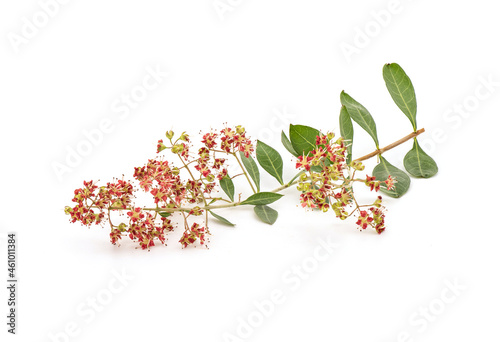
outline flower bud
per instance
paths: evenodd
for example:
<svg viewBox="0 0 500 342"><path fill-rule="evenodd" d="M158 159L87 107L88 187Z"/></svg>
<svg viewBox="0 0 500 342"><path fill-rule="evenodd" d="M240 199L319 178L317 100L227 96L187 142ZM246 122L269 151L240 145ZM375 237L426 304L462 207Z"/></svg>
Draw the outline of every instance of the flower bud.
<svg viewBox="0 0 500 342"><path fill-rule="evenodd" d="M241 134L245 133L245 128L240 125L236 126L236 132L237 134Z"/></svg>
<svg viewBox="0 0 500 342"><path fill-rule="evenodd" d="M364 170L365 166L362 163L362 162L354 160L355 161L351 161L351 167L358 171L360 171Z"/></svg>
<svg viewBox="0 0 500 342"><path fill-rule="evenodd" d="M190 211L190 215L191 214L195 216L199 216L203 214L203 210L199 209L201 208L197 206L191 209L193 210Z"/></svg>
<svg viewBox="0 0 500 342"><path fill-rule="evenodd" d="M126 230L127 225L124 223L120 223L118 227L118 230L121 232L125 232Z"/></svg>
<svg viewBox="0 0 500 342"><path fill-rule="evenodd" d="M157 146L157 153L158 153L166 149L167 147L163 144L163 140L159 140Z"/></svg>
<svg viewBox="0 0 500 342"><path fill-rule="evenodd" d="M171 153L177 154L183 151L184 147L182 144L177 144L173 146L171 150L173 152Z"/></svg>
<svg viewBox="0 0 500 342"><path fill-rule="evenodd" d="M310 188L310 183L299 183L298 187L297 185L297 190L298 190L302 192L307 192Z"/></svg>
<svg viewBox="0 0 500 342"><path fill-rule="evenodd" d="M170 140L173 138L174 134L175 133L171 130L170 130L166 132L166 137Z"/></svg>

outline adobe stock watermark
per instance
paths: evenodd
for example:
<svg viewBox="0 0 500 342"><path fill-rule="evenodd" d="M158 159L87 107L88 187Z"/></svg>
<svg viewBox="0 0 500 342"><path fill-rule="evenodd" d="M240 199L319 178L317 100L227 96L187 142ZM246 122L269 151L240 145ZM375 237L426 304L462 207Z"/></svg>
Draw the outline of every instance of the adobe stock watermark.
<svg viewBox="0 0 500 342"><path fill-rule="evenodd" d="M114 270L111 271L112 276L109 280L106 286L95 293L86 297L86 299L77 305L75 312L77 317L74 319L66 323L61 331L53 332L49 332L47 336L51 342L69 342L83 332L83 329L94 321L98 315L106 309L112 303L116 296L124 291L134 277L126 273L126 269L122 269L121 272Z"/></svg>
<svg viewBox="0 0 500 342"><path fill-rule="evenodd" d="M311 255L306 257L298 264L294 264L282 274L281 279L283 285L270 291L269 296L263 299L253 301L253 310L243 317L237 317L237 321L235 329L231 332L226 331L222 335L222 342L242 342L252 337L256 329L263 325L266 319L274 315L277 309L286 302L290 295L299 290L304 282L308 279L317 271L321 264L328 260L334 253L339 248L339 244L331 240L330 236L325 240L319 240Z"/></svg>
<svg viewBox="0 0 500 342"><path fill-rule="evenodd" d="M110 110L112 114L104 117L90 130L83 130L81 139L75 145L67 145L65 148L66 153L64 159L60 161L52 161L51 166L57 178L61 182L65 174L70 173L83 162L83 160L91 154L93 150L102 144L106 136L114 131L118 122L127 119L150 95L155 90L164 83L169 74L168 72L162 70L161 65L157 65L153 68L148 65L145 69L146 72L142 78L141 82L130 88L130 90L121 94L114 100L110 103Z"/></svg>
<svg viewBox="0 0 500 342"><path fill-rule="evenodd" d="M454 278L453 280L445 279L444 284L438 295L426 303L418 307L408 318L408 324L411 328L400 331L397 335L395 341L400 342L416 342L416 337L426 332L431 325L435 324L442 315L445 314L449 307L454 304L457 300L467 288L458 278Z"/></svg>
<svg viewBox="0 0 500 342"><path fill-rule="evenodd" d="M443 121L451 125L433 128L427 138L420 141L420 144L429 154L435 151L437 145L445 142L448 138L448 132L451 130L458 130L466 120L473 116L480 108L482 103L492 98L494 94L500 86L500 82L495 79L493 73L486 76L481 75L477 77L477 82L474 88L469 95L447 108L442 114Z"/></svg>
<svg viewBox="0 0 500 342"><path fill-rule="evenodd" d="M212 5L220 20L223 21L225 20L227 14L230 13L234 12L237 8L241 6L244 1L245 0L213 0Z"/></svg>
<svg viewBox="0 0 500 342"><path fill-rule="evenodd" d="M282 109L274 108L272 110L273 115L269 119L267 127L260 129L257 136L259 140L264 141L270 145L280 143L281 135L282 131L288 132L289 126L293 121L296 117L296 115L289 112L286 106L283 106Z"/></svg>
<svg viewBox="0 0 500 342"><path fill-rule="evenodd" d="M17 32L8 32L7 37L15 53L19 53L21 46L26 45L33 39L40 34L40 33L50 22L54 18L58 16L62 7L70 2L70 0L41 0L37 2L39 8L28 17L24 16L21 19L21 24Z"/></svg>
<svg viewBox="0 0 500 342"><path fill-rule="evenodd" d="M364 49L369 46L376 37L380 35L382 31L390 25L394 16L402 12L404 8L402 2L410 2L413 0L390 0L387 4L385 9L377 10L371 10L370 15L371 19L362 26L356 26L354 29L354 34L349 43L346 41L341 42L339 47L348 63L352 61L353 55L359 55L362 51Z"/></svg>

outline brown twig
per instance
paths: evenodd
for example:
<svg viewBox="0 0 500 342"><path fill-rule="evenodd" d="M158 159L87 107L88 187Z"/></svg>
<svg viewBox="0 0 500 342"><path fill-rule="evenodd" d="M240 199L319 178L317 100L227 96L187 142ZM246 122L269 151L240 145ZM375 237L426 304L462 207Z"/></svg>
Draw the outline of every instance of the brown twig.
<svg viewBox="0 0 500 342"><path fill-rule="evenodd" d="M399 140L388 145L387 146L372 152L355 160L356 161L362 161L373 157L379 154L381 154L405 142L419 135L425 131L424 127L410 134Z"/></svg>

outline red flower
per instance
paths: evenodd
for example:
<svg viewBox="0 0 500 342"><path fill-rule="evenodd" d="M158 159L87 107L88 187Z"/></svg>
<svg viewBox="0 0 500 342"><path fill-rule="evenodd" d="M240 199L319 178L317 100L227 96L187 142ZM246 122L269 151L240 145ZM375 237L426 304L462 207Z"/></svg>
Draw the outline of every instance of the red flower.
<svg viewBox="0 0 500 342"><path fill-rule="evenodd" d="M144 214L142 213L142 209L138 207L136 207L131 211L127 212L127 214L132 222L136 222L137 220L142 219L144 218Z"/></svg>
<svg viewBox="0 0 500 342"><path fill-rule="evenodd" d="M217 135L216 133L208 133L203 136L202 144L203 142L207 148L212 149L214 146L215 148Z"/></svg>
<svg viewBox="0 0 500 342"><path fill-rule="evenodd" d="M298 156L298 161L296 164L296 168L303 168L308 171L309 171L311 166L310 164L313 158L314 157Z"/></svg>
<svg viewBox="0 0 500 342"><path fill-rule="evenodd" d="M390 174L385 182L388 190L391 190L395 188L395 184L397 181L393 178L392 177Z"/></svg>
<svg viewBox="0 0 500 342"><path fill-rule="evenodd" d="M365 229L370 225L373 220L373 218L369 216L367 212L363 210L364 211L360 211L360 216L358 217L358 221L355 223L361 227L359 228Z"/></svg>
<svg viewBox="0 0 500 342"><path fill-rule="evenodd" d="M380 181L378 181L377 182L376 177L371 177L367 175L366 178L365 184L370 187L371 192L372 191L374 190L377 192L380 188Z"/></svg>

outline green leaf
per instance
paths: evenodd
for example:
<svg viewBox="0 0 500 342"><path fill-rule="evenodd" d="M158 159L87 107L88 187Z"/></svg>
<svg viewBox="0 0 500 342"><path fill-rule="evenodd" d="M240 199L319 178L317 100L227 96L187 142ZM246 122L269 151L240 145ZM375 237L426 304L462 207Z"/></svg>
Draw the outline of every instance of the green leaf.
<svg viewBox="0 0 500 342"><path fill-rule="evenodd" d="M244 205L264 205L272 203L280 199L283 195L271 192L261 192L254 194L239 204Z"/></svg>
<svg viewBox="0 0 500 342"><path fill-rule="evenodd" d="M435 161L421 149L416 138L414 141L413 148L408 152L404 158L404 167L413 177L429 178L435 175L438 171L438 167Z"/></svg>
<svg viewBox="0 0 500 342"><path fill-rule="evenodd" d="M165 217L165 218L170 216L173 214L170 212L159 212L159 214L161 217Z"/></svg>
<svg viewBox="0 0 500 342"><path fill-rule="evenodd" d="M346 93L342 90L340 97L341 103L345 106L350 117L353 120L359 125L371 136L374 141L377 148L379 148L379 143L377 135L376 125L371 115L366 108L359 103Z"/></svg>
<svg viewBox="0 0 500 342"><path fill-rule="evenodd" d="M257 215L262 221L271 225L274 224L278 217L278 212L272 208L268 206L264 205L258 205L254 207L254 210Z"/></svg>
<svg viewBox="0 0 500 342"><path fill-rule="evenodd" d="M223 217L219 215L216 214L210 210L208 210L213 217L214 217L223 223L230 226L234 226L236 225L232 223Z"/></svg>
<svg viewBox="0 0 500 342"><path fill-rule="evenodd" d="M298 155L306 155L317 147L316 144L316 136L320 136L321 133L318 130L308 126L300 125L294 125L290 124L290 132L289 132L291 144Z"/></svg>
<svg viewBox="0 0 500 342"><path fill-rule="evenodd" d="M373 170L372 174L378 181L384 182L390 174L397 182L392 190L387 190L385 183L381 183L380 191L388 195L388 196L398 198L405 194L408 190L411 182L410 177L403 171L390 164L386 159L379 155L380 162Z"/></svg>
<svg viewBox="0 0 500 342"><path fill-rule="evenodd" d="M283 161L279 153L274 149L268 145L258 140L257 139L256 153L257 159L262 168L268 172L272 176L277 179L280 184L283 185Z"/></svg>
<svg viewBox="0 0 500 342"><path fill-rule="evenodd" d="M354 132L352 122L346 107L342 105L339 117L339 122L341 135L344 139L347 146L347 159L346 161L348 165L351 161L352 157L352 152L353 136Z"/></svg>
<svg viewBox="0 0 500 342"><path fill-rule="evenodd" d="M416 120L417 104L414 88L410 79L401 67L395 63L390 63L383 66L383 76L388 90L393 100L400 109L409 119L415 131L417 128Z"/></svg>
<svg viewBox="0 0 500 342"><path fill-rule="evenodd" d="M254 182L257 188L257 192L261 191L260 190L260 173L257 165L254 159L250 156L247 159L244 153L240 151L239 154L243 164L246 170Z"/></svg>
<svg viewBox="0 0 500 342"><path fill-rule="evenodd" d="M281 138L282 143L284 146L293 156L298 157L298 154L294 149L290 141L284 132L285 131L282 131Z"/></svg>
<svg viewBox="0 0 500 342"><path fill-rule="evenodd" d="M226 175L219 181L220 183L220 185L223 190L231 200L232 201L234 201L234 194L235 190L233 182L231 178L227 175Z"/></svg>

